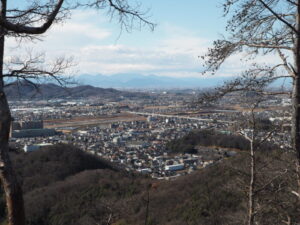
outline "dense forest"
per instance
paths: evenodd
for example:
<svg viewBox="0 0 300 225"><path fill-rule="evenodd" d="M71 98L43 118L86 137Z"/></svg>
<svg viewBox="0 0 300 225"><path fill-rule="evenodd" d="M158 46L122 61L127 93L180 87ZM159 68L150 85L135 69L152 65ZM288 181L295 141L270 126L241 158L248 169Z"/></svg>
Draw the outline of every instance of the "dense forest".
<svg viewBox="0 0 300 225"><path fill-rule="evenodd" d="M25 206L28 225L64 225L68 224L77 225L97 224L134 225L147 224L175 225L190 224L217 225L234 224L238 225L243 224L246 218L247 200L247 191L249 163L247 152L241 152L236 156L207 168L173 181L158 181L141 175L120 170L109 163L91 155L85 153L72 146L66 145L58 145L43 150L27 154L23 153L11 153L12 158L24 191ZM281 224L288 216L293 221L300 221L299 203L289 191L295 186L293 174L281 172L287 169L292 170L291 162L291 156L285 152L265 151L257 155L257 162L261 170L257 177L259 185L264 188L259 191L258 200L260 208L256 218L262 224ZM3 198L1 201L1 217L4 225L5 206Z"/></svg>

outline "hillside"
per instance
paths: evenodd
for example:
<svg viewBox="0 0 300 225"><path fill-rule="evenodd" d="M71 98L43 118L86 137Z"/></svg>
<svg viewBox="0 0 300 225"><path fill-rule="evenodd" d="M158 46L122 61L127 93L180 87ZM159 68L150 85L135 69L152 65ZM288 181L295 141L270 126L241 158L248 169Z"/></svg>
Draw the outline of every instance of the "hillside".
<svg viewBox="0 0 300 225"><path fill-rule="evenodd" d="M167 143L166 147L170 152L179 153L197 153L197 146L205 147L216 146L223 148L242 150L245 151L250 148L249 141L240 135L233 134L227 133L223 133L207 129L209 130L194 130L179 139L173 140ZM271 149L276 149L278 148L275 144L266 142L260 145L260 149L265 150L271 151Z"/></svg>
<svg viewBox="0 0 300 225"><path fill-rule="evenodd" d="M5 91L9 99L40 99L71 98L83 98L92 97L115 98L120 98L121 96L126 97L137 97L145 94L123 91L119 91L115 89L109 88L102 88L94 87L90 85L84 85L73 87L62 87L58 85L52 83L42 84L37 85L38 91L34 85L27 83L22 83L18 85L15 83L6 87Z"/></svg>
<svg viewBox="0 0 300 225"><path fill-rule="evenodd" d="M88 155L73 147L65 145L58 145L42 151L25 154L12 154L13 161L23 185L26 212L28 225L87 225L98 224L139 225L145 223L147 205L149 206L148 215L148 224L171 225L189 224L194 225L221 225L233 224L240 225L244 223L246 217L248 172L248 155L242 152L236 156L215 165L178 179L174 181L158 181L143 176L114 169L112 165L93 156ZM291 159L289 154L281 152L266 152L259 154L257 160L262 173L257 176L259 187L265 186L263 190L258 193L258 202L261 208L256 217L262 225L279 224L289 216L294 222L299 221L299 203L289 191L295 186L293 174L287 173L282 176L273 176L281 173ZM0 203L2 219L4 214L3 198ZM149 205L147 199L149 189ZM267 185L269 180L273 181Z"/></svg>

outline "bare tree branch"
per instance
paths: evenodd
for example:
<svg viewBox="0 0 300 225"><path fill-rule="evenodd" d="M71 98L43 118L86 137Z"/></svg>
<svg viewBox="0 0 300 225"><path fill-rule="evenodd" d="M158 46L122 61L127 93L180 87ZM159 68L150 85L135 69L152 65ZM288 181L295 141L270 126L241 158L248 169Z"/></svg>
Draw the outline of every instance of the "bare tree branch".
<svg viewBox="0 0 300 225"><path fill-rule="evenodd" d="M261 2L264 7L269 11L279 20L289 27L291 30L297 34L300 32L297 30L296 29L294 26L287 21L282 18L284 17L282 17L277 13L262 0L259 0L257 1Z"/></svg>
<svg viewBox="0 0 300 225"><path fill-rule="evenodd" d="M7 30L12 31L16 33L33 34L41 34L48 30L49 28L52 24L60 10L64 0L58 0L58 1L54 9L51 14L48 15L47 19L44 24L38 27L33 27L24 25L16 24L12 23L5 18L0 17L0 25L6 28Z"/></svg>

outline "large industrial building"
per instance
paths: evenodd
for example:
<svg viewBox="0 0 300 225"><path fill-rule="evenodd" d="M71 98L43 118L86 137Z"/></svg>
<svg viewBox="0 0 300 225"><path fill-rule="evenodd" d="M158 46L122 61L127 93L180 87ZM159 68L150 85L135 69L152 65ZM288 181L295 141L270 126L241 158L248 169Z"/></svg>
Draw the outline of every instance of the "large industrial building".
<svg viewBox="0 0 300 225"><path fill-rule="evenodd" d="M44 137L53 136L57 134L58 133L54 130L56 129L27 129L25 130L16 130L12 131L11 137L16 138L21 138L38 137Z"/></svg>
<svg viewBox="0 0 300 225"><path fill-rule="evenodd" d="M44 121L41 120L37 121L14 121L12 122L11 131L11 137L16 138L20 138L39 137L44 137L53 136L57 134L56 130L54 129L44 129L43 122Z"/></svg>
<svg viewBox="0 0 300 225"><path fill-rule="evenodd" d="M36 129L42 129L44 128L42 119L37 121L13 121L12 124L12 130L19 130Z"/></svg>

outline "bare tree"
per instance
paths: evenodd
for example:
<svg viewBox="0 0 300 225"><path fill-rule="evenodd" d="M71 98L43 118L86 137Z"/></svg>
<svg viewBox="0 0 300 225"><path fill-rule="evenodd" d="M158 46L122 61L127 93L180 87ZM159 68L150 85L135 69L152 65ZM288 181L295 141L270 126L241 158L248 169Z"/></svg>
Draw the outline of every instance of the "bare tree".
<svg viewBox="0 0 300 225"><path fill-rule="evenodd" d="M293 192L299 197L300 195L300 0L224 0L223 6L224 12L224 16L230 16L226 28L228 32L228 36L214 42L213 47L209 49L207 54L204 56L206 69L205 72L209 71L213 73L219 70L224 61L234 54L242 52L247 53L246 60L252 59L258 56L272 55L272 57L277 56L278 60L274 60L274 64L269 64L265 65L253 63L252 67L241 77L230 82L226 83L224 87L218 89L220 92L219 97L232 91L249 90L256 90L258 86L265 86L276 80L288 78L292 80L292 106L293 110L292 117L292 147L296 155L295 159L298 177L298 190Z"/></svg>
<svg viewBox="0 0 300 225"><path fill-rule="evenodd" d="M260 224L260 220L256 217L259 213L263 215L264 213L261 209L262 205L266 204L266 200L262 198L261 193L267 190L271 186L273 186L275 190L276 181L280 180L287 172L287 168L277 168L275 170L268 168L270 163L272 157L264 162L259 159L262 154L266 154L264 149L267 145L273 146L271 142L272 137L281 127L284 122L283 121L275 126L266 126L264 122L264 118L261 118L259 112L264 102L268 98L261 94L255 94L257 95L250 98L245 98L243 102L248 106L242 114L236 119L236 129L234 132L243 137L249 141L249 151L246 153L249 158L249 166L247 165L246 180L241 179L242 183L242 189L245 189L248 198L246 218L245 224L250 225ZM272 177L262 175L265 171L262 169L266 169L272 172Z"/></svg>
<svg viewBox="0 0 300 225"><path fill-rule="evenodd" d="M23 61L16 59L12 62L15 68L4 68L4 50L5 38L8 37L34 39L38 38L38 35L45 33L50 28L53 23L66 19L72 8L79 7L89 7L97 9L106 9L109 15L118 17L121 26L128 30L134 26L135 22L139 22L139 26L146 25L153 29L155 25L148 21L147 14L140 10L140 5L130 5L127 0L98 0L84 1L71 5L64 0L29 1L29 5L25 6L21 3L19 7L12 8L8 8L8 0L1 0L0 13L0 167L0 178L5 192L9 225L25 225L25 219L22 192L21 188L17 180L8 155L9 149L9 139L10 125L12 120L10 110L4 88L7 84L5 82L7 78L14 78L30 82L34 79L38 79L43 76L47 75L59 81L63 81L57 76L68 67L70 62L67 60L58 59L50 68L41 67L40 63L42 56L30 56L27 60Z"/></svg>
<svg viewBox="0 0 300 225"><path fill-rule="evenodd" d="M248 215L247 225L254 225L255 219L255 197L256 173L256 164L255 157L256 150L254 144L255 146L255 141L256 137L255 136L256 132L254 118L254 109L252 109L251 112L251 116L252 120L250 121L251 127L248 128L248 132L247 132L243 129L240 130L239 133L241 135L250 142L250 178L248 194L248 210L247 217Z"/></svg>
<svg viewBox="0 0 300 225"><path fill-rule="evenodd" d="M255 205L257 196L256 197L257 181L257 173L256 152L262 144L271 136L274 130L264 133L261 137L257 123L257 119L255 113L255 111L259 106L262 101L261 95L257 98L254 98L254 101L251 106L248 118L243 118L243 122L239 127L238 134L239 134L249 141L250 145L249 153L250 159L250 179L248 189L248 202L247 225L255 225L255 216L257 209Z"/></svg>

